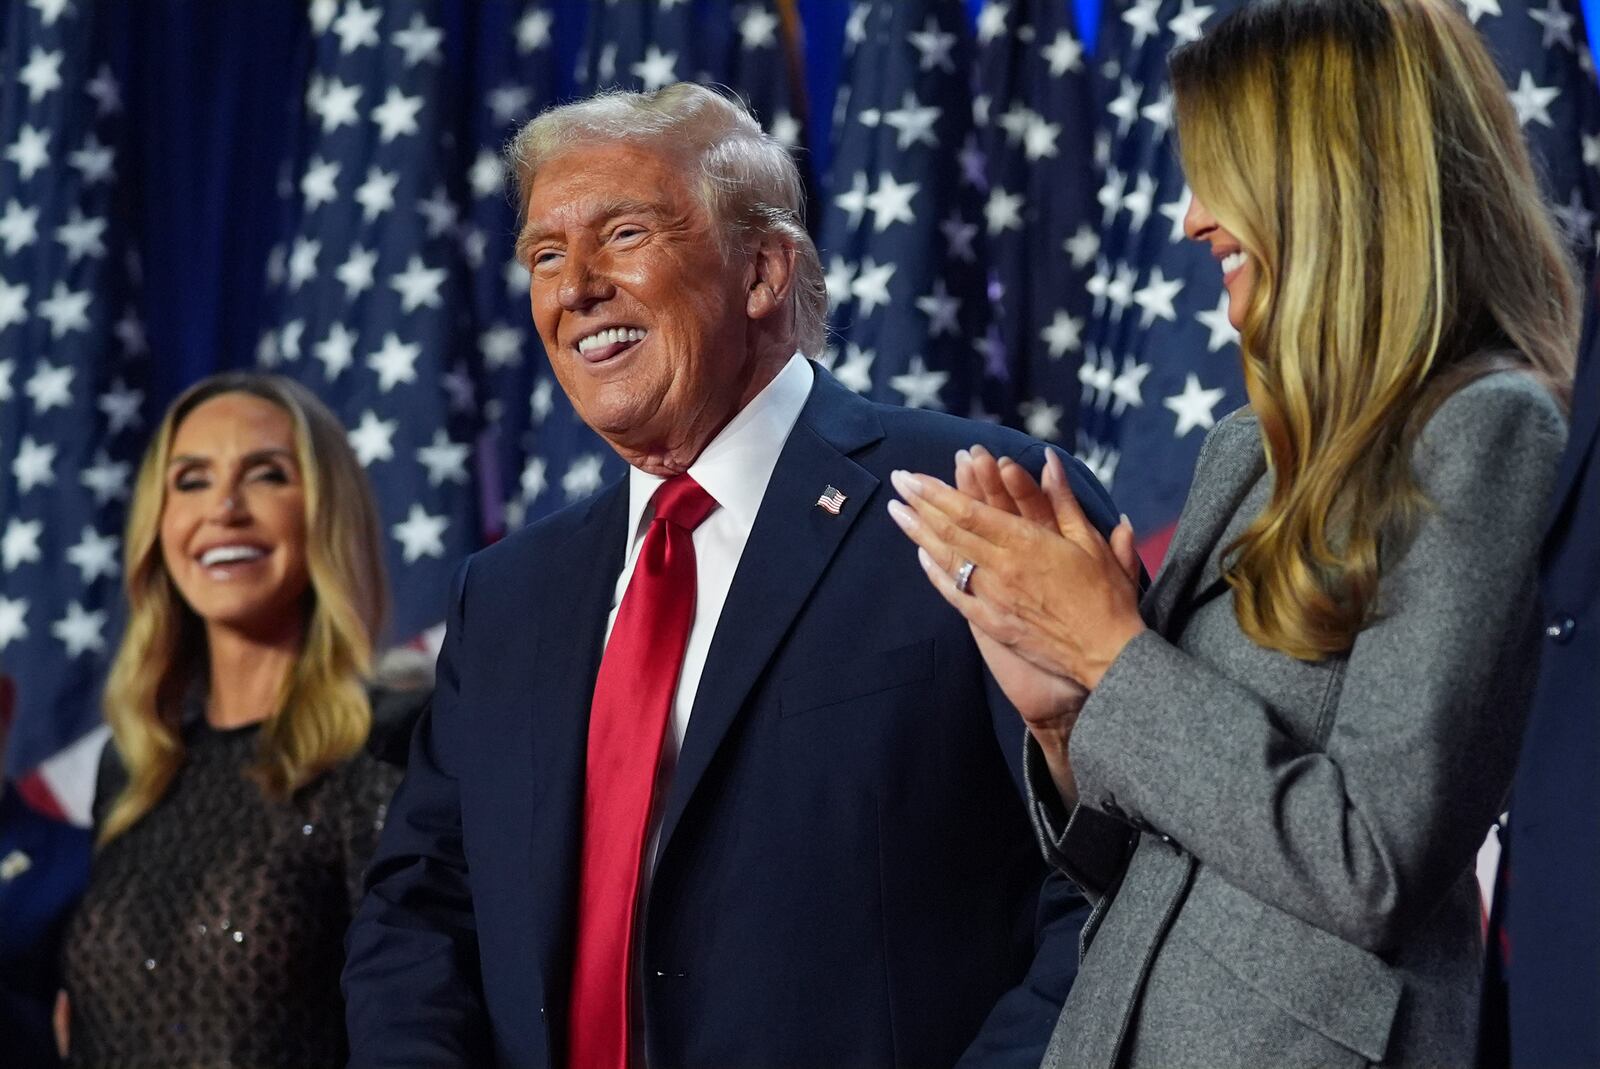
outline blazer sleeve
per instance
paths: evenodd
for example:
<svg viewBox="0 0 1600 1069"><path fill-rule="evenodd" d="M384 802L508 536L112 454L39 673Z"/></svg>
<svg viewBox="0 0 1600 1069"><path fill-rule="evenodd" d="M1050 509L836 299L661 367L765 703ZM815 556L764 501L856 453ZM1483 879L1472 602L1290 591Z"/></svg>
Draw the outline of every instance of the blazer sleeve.
<svg viewBox="0 0 1600 1069"><path fill-rule="evenodd" d="M1058 872L1042 868L1047 874L1041 887L1035 921L1036 952L1026 975L995 1004L979 1033L958 1064L963 1068L1008 1066L1030 1069L1040 1064L1059 1014L1078 972L1080 933L1091 909L1080 889ZM1020 792L1027 793L1021 759L1026 732L1021 719L991 676L985 680L996 735ZM1062 454L1072 489L1091 522L1107 537L1118 521L1118 513L1108 493L1081 462ZM1036 446L1017 459L1037 478L1044 464L1044 446Z"/></svg>
<svg viewBox="0 0 1600 1069"><path fill-rule="evenodd" d="M1524 374L1498 374L1472 383L1445 402L1423 430L1412 458L1419 485L1428 502L1411 542L1384 564L1377 616L1351 647L1323 748L1307 748L1280 728L1270 704L1252 690L1147 630L1126 647L1085 705L1071 745L1081 804L1170 837L1237 888L1369 951L1384 953L1439 901L1466 869L1508 794L1538 653L1535 574L1542 518L1565 434L1565 421L1550 395Z"/></svg>
<svg viewBox="0 0 1600 1069"><path fill-rule="evenodd" d="M412 739L406 774L390 804L387 819L365 878L366 891L346 939L347 959L342 979L352 1066L476 1066L490 1063L488 1025L482 997L476 928L463 844L458 782L459 756L451 744L459 693L458 662L465 611L466 565L456 579L432 704L421 715Z"/></svg>

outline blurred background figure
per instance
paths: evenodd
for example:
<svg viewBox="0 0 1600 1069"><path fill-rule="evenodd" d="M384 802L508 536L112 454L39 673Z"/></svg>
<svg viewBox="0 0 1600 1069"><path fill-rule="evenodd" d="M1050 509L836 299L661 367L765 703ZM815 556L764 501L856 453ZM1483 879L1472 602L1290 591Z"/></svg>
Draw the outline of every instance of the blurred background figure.
<svg viewBox="0 0 1600 1069"><path fill-rule="evenodd" d="M1541 591L1544 629L1539 682L1513 792L1490 939L1480 1064L1489 1069L1508 1065L1528 1069L1600 1065L1600 776L1600 533L1600 336L1592 306L1582 341L1568 446L1557 478L1541 562Z"/></svg>
<svg viewBox="0 0 1600 1069"><path fill-rule="evenodd" d="M364 683L385 609L386 591L373 496L341 426L312 393L287 379L257 374L227 374L203 380L176 399L158 428L135 485L126 542L127 626L108 681L104 708L114 736L102 765L95 807L97 849L86 895L68 931L65 955L69 1065L152 1062L169 1065L310 1066L342 1063L345 1048L339 980L343 940L362 872L399 772L366 752L373 716Z"/></svg>
<svg viewBox="0 0 1600 1069"><path fill-rule="evenodd" d="M0 918L0 1036L7 1065L27 1067L54 1066L58 1060L51 1034L51 1011L60 983L58 952L67 918L87 878L90 852L89 832L39 813L11 781L0 786ZM0 676L0 759L4 752L13 713L13 686Z"/></svg>

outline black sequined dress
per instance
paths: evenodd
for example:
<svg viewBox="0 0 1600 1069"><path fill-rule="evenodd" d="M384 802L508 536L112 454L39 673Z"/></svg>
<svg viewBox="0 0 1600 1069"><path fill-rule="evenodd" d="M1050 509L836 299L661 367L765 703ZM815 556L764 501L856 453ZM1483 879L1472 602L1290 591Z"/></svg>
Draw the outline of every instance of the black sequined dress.
<svg viewBox="0 0 1600 1069"><path fill-rule="evenodd" d="M402 773L364 751L303 789L290 802L271 803L243 773L254 757L258 726L222 731L193 719L185 730L187 761L153 811L95 855L89 887L68 932L64 965L72 1010L70 1066L310 1067L343 1065L346 1057L340 977L344 936L390 796ZM98 823L121 783L114 759L103 768L95 809Z"/></svg>

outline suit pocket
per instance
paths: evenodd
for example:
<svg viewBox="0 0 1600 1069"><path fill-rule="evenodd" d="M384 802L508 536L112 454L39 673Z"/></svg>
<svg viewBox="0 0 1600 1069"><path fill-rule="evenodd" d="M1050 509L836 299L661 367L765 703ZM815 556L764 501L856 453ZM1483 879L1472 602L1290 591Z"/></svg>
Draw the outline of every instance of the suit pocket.
<svg viewBox="0 0 1600 1069"><path fill-rule="evenodd" d="M780 717L786 718L933 679L934 671L934 641L929 639L885 651L815 660L786 674L780 682Z"/></svg>
<svg viewBox="0 0 1600 1069"><path fill-rule="evenodd" d="M1381 958L1257 899L1202 868L1181 916L1182 932L1220 966L1290 1017L1373 1063L1383 1062L1403 989L1402 982Z"/></svg>

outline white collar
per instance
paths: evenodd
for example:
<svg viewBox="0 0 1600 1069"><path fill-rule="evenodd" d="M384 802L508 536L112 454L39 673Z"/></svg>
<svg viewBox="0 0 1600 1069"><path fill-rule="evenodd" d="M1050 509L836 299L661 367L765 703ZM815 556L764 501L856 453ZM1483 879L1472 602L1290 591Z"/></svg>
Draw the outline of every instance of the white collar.
<svg viewBox="0 0 1600 1069"><path fill-rule="evenodd" d="M815 377L808 359L797 351L771 381L712 439L686 472L745 530L752 528L769 480L783 447L809 395ZM629 473L629 517L630 547L640 532L640 523L648 503L665 478L631 466Z"/></svg>

